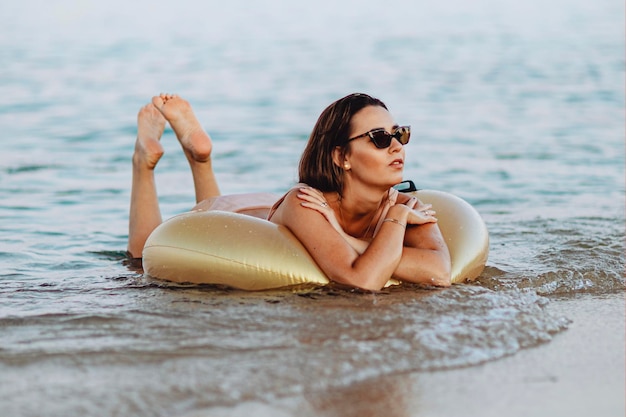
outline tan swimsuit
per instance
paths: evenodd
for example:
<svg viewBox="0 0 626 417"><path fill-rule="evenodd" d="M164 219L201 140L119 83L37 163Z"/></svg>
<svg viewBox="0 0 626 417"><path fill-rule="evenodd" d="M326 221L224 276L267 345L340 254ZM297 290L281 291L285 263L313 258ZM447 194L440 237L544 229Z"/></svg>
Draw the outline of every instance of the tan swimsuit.
<svg viewBox="0 0 626 417"><path fill-rule="evenodd" d="M269 193L249 193L245 194L240 194L220 196L207 199L197 204L192 211L202 211L217 210L238 213L260 218L266 219L271 208L279 197L277 195Z"/></svg>

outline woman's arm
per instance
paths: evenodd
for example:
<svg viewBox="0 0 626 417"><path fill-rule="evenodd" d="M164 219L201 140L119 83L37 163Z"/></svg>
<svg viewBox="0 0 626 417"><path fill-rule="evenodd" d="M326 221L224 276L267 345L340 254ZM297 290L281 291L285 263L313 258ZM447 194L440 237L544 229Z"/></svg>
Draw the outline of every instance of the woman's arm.
<svg viewBox="0 0 626 417"><path fill-rule="evenodd" d="M414 223L408 227L404 239L404 247L400 263L394 272L393 277L404 281L431 285L444 286L451 285L450 271L451 267L448 249L438 227L435 222L434 213L429 205L424 204L417 199L402 195L398 200L413 210L412 215L408 221ZM333 210L328 206L323 206L319 203L326 201L322 193L312 188L304 187L299 190L298 198L302 199L301 206L320 212L331 225L350 246L356 250L358 254L363 254L369 245L368 241L361 240L349 235L341 228Z"/></svg>
<svg viewBox="0 0 626 417"><path fill-rule="evenodd" d="M429 285L444 286L446 287L451 285L451 265L449 252L446 244L436 223L430 223L421 225L409 226L405 235L403 253L400 263L394 272L393 277L403 281Z"/></svg>
<svg viewBox="0 0 626 417"><path fill-rule="evenodd" d="M294 234L307 250L324 273L333 281L368 290L380 290L399 266L404 250L405 228L411 209L404 205L397 205L390 208L387 217L396 219L398 223L390 222L384 222L377 234L363 253L359 254L336 230L324 216L320 216L318 212L302 205L302 199L298 198L298 191L294 190L287 194L283 202L272 217L272 221L285 226Z"/></svg>
<svg viewBox="0 0 626 417"><path fill-rule="evenodd" d="M431 206L423 203L414 197L400 194L398 198L398 203L407 205L413 209L408 218L409 225L405 234L403 255L400 264L394 273L394 277L403 281L440 286L451 286L451 264L449 251L444 239L436 222L435 212L431 210ZM424 222L424 212L434 217L435 222Z"/></svg>
<svg viewBox="0 0 626 417"><path fill-rule="evenodd" d="M332 208L326 203L325 206L320 203L326 202L326 200L321 192L311 187L303 187L299 189L298 198L302 200L301 205L310 209L317 211L324 216L331 225L350 246L359 254L363 254L369 245L369 241L361 240L350 235L345 232L339 223Z"/></svg>

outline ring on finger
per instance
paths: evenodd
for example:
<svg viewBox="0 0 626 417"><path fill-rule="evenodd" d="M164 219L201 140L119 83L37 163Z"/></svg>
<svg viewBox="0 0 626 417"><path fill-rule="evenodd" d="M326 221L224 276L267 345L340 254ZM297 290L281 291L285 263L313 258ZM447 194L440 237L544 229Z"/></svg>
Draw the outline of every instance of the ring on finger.
<svg viewBox="0 0 626 417"><path fill-rule="evenodd" d="M328 207L328 203L326 202L324 202L320 204L321 206L325 208Z"/></svg>

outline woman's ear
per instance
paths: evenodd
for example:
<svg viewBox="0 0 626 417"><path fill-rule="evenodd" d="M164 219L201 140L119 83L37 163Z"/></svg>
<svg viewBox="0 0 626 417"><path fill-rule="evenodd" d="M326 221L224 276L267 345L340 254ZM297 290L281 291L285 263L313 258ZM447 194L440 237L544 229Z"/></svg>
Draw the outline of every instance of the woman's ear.
<svg viewBox="0 0 626 417"><path fill-rule="evenodd" d="M349 162L348 162L345 154L340 146L336 146L333 151L332 156L334 164L339 167L347 171L350 170L350 166Z"/></svg>

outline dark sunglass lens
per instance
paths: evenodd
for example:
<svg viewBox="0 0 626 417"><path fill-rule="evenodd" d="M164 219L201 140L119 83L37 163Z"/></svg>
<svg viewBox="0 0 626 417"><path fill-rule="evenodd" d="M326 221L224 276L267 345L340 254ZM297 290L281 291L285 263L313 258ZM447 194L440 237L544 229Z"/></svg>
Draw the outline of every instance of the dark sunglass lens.
<svg viewBox="0 0 626 417"><path fill-rule="evenodd" d="M370 133L371 140L377 148L381 149L389 147L391 143L393 136L383 130L378 130L380 131L375 131Z"/></svg>
<svg viewBox="0 0 626 417"><path fill-rule="evenodd" d="M410 129L407 127L400 127L394 134L394 135L402 145L406 145L409 141L410 137Z"/></svg>
<svg viewBox="0 0 626 417"><path fill-rule="evenodd" d="M404 145L408 144L410 139L410 130L406 129L407 130L403 130L401 137L400 142Z"/></svg>

